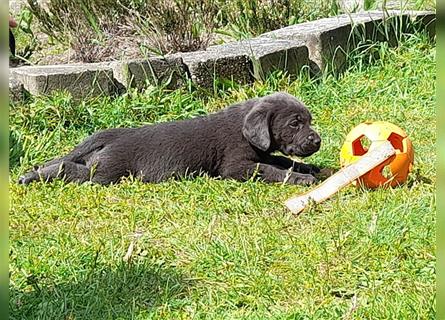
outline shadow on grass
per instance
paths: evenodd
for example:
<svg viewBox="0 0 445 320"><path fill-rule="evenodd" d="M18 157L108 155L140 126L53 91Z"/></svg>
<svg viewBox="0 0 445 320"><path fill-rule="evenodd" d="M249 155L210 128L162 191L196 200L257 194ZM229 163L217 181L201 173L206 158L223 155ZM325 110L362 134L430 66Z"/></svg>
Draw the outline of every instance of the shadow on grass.
<svg viewBox="0 0 445 320"><path fill-rule="evenodd" d="M157 307L163 305L178 306L186 295L191 282L173 268L156 267L148 268L142 265L132 266L123 265L114 270L105 269L93 271L78 282L42 286L34 279L27 279L32 288L28 291L18 290L10 287L9 298L9 313L10 319L104 319L131 318L134 314L151 312Z"/></svg>
<svg viewBox="0 0 445 320"><path fill-rule="evenodd" d="M426 184L430 185L433 184L433 180L421 174L419 170L417 169L415 169L411 174L407 184L410 188L414 186L416 184Z"/></svg>

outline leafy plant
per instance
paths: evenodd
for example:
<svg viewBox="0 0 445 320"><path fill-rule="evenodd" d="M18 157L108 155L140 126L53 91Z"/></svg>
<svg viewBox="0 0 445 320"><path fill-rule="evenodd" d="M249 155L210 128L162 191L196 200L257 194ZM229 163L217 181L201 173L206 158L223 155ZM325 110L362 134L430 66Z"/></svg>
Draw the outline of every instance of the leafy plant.
<svg viewBox="0 0 445 320"><path fill-rule="evenodd" d="M14 29L12 31L16 40L16 53L14 57L9 57L13 65L28 63L30 58L35 51L38 50L39 42L35 33L32 28L34 17L33 13L28 9L23 9L20 13L17 19L18 26Z"/></svg>
<svg viewBox="0 0 445 320"><path fill-rule="evenodd" d="M127 28L124 22L125 12L122 7L119 0L103 0L91 1L81 0L77 1L71 0L54 0L48 1L45 8L35 0L27 0L29 8L36 17L39 23L41 30L50 37L50 40L67 44L74 50L77 59L86 62L93 62L98 60L114 49L106 44L117 35L124 33L128 36L133 34L132 30Z"/></svg>
<svg viewBox="0 0 445 320"><path fill-rule="evenodd" d="M251 1L239 0L234 1L221 2L221 15L223 27L228 28L235 36L240 37L254 36L286 26L337 14L338 12L338 7L335 0L317 1L309 2L301 0L255 0Z"/></svg>
<svg viewBox="0 0 445 320"><path fill-rule="evenodd" d="M239 0L234 1L212 0L175 0L165 1L143 0L99 0L95 1L79 0L49 0L45 8L35 0L27 0L30 11L35 15L43 32L49 36L51 41L63 43L73 49L76 59L87 62L100 61L104 57L113 55L119 45L114 42L116 37L137 39L145 50L162 54L173 52L205 49L213 40L217 31L236 38L258 34L288 25L318 18L337 13L336 0L320 1L308 3L302 0L255 0L251 1Z"/></svg>
<svg viewBox="0 0 445 320"><path fill-rule="evenodd" d="M183 0L161 1L148 0L139 5L133 5L130 15L137 18L129 23L136 27L140 33L148 37L150 45L154 51L163 53L183 51L194 51L206 48L212 39L213 32L217 24L218 7L215 0Z"/></svg>

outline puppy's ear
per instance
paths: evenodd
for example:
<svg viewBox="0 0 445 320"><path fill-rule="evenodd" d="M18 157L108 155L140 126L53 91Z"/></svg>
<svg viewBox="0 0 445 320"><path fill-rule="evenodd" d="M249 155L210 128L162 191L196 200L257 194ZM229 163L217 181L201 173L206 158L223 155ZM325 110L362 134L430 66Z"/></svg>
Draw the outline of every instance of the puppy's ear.
<svg viewBox="0 0 445 320"><path fill-rule="evenodd" d="M270 147L271 141L269 129L269 123L271 114L270 109L267 108L268 104L263 102L259 102L245 117L242 131L245 138L253 145L263 151L265 151Z"/></svg>

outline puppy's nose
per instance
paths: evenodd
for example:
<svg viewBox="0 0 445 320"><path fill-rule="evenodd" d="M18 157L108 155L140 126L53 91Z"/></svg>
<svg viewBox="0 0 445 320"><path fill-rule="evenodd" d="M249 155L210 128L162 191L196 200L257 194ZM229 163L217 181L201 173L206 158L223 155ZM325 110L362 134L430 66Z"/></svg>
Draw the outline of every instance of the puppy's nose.
<svg viewBox="0 0 445 320"><path fill-rule="evenodd" d="M320 146L321 142L321 140L319 136L317 135L312 135L312 134L308 136L308 140L312 143L317 146Z"/></svg>

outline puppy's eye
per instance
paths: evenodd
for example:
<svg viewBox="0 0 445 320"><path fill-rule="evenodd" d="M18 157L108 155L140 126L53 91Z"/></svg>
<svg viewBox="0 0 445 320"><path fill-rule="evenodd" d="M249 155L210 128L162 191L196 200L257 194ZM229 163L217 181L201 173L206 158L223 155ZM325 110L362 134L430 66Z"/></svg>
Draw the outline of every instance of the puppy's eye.
<svg viewBox="0 0 445 320"><path fill-rule="evenodd" d="M302 119L300 115L297 115L296 119L297 117L297 121L301 121Z"/></svg>
<svg viewBox="0 0 445 320"><path fill-rule="evenodd" d="M297 120L294 120L290 122L289 125L289 126L293 128L297 128L299 123Z"/></svg>

